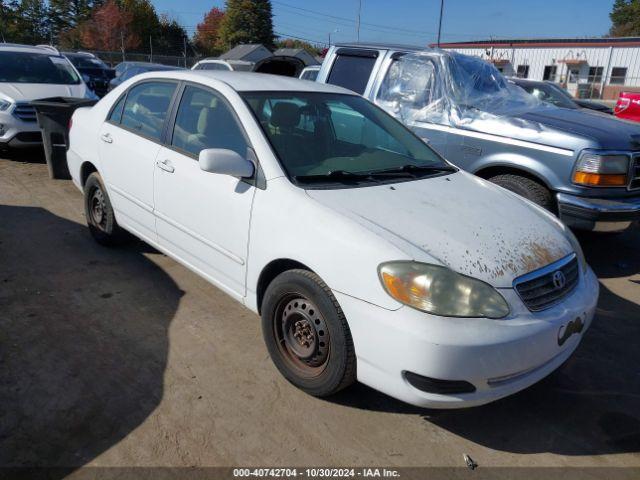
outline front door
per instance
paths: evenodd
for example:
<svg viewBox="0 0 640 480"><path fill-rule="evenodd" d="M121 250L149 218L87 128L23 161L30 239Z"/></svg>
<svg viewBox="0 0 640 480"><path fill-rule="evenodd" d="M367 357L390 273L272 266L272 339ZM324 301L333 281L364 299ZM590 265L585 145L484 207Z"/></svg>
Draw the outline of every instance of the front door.
<svg viewBox="0 0 640 480"><path fill-rule="evenodd" d="M153 181L156 157L161 147L160 142L168 110L177 84L173 82L159 81L149 81L134 86L117 103L106 122L102 125L99 138L102 173L118 222L146 240L155 241L155 218L153 214Z"/></svg>
<svg viewBox="0 0 640 480"><path fill-rule="evenodd" d="M246 158L249 146L248 141L231 107L221 95L209 89L186 85L177 111L175 124L167 139L168 146L161 149L157 158L154 185L154 199L158 240L159 244L183 262L238 299L245 297L245 280L250 216L255 189L250 182L230 176L210 173L200 170L198 156L201 150L212 148L231 149Z"/></svg>

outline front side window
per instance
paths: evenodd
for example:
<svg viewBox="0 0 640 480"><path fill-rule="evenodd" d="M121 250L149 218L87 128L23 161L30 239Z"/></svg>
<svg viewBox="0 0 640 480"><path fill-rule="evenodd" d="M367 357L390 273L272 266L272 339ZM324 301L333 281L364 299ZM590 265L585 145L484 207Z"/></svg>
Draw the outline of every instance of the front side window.
<svg viewBox="0 0 640 480"><path fill-rule="evenodd" d="M398 117L404 121L408 121L412 118L419 116L421 121L429 121L435 123L441 123L442 110L443 106L441 100L444 95L436 73L436 65L432 60L419 57L414 59L396 60L390 66L384 78L376 97L376 103L393 115Z"/></svg>
<svg viewBox="0 0 640 480"><path fill-rule="evenodd" d="M373 68L376 61L375 57L368 56L342 55L338 54L335 60L326 83L337 85L348 89L362 95L366 88Z"/></svg>
<svg viewBox="0 0 640 480"><path fill-rule="evenodd" d="M20 52L4 51L0 53L0 82L15 83L58 84L68 85L81 83L81 80L69 61L65 57L54 55Z"/></svg>
<svg viewBox="0 0 640 480"><path fill-rule="evenodd" d="M215 148L232 150L245 157L247 153L247 141L229 105L218 95L210 91L187 85L181 100L176 119L171 144L179 149L196 156L204 149L211 149Z"/></svg>
<svg viewBox="0 0 640 480"><path fill-rule="evenodd" d="M247 92L242 95L251 108L289 176L298 184L348 184L356 182L402 181L415 179L437 171L441 172L453 169L424 143L399 122L360 96L307 92Z"/></svg>
<svg viewBox="0 0 640 480"><path fill-rule="evenodd" d="M121 125L137 133L155 140L159 140L162 134L164 124L171 101L173 95L176 87L176 83L164 82L146 82L135 86L130 89L127 96L122 115Z"/></svg>

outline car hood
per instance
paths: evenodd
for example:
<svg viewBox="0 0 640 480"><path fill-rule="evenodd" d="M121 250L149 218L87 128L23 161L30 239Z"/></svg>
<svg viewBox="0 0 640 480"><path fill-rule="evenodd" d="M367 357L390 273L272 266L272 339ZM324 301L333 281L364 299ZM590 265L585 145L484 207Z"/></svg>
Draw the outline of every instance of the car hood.
<svg viewBox="0 0 640 480"><path fill-rule="evenodd" d="M17 101L29 101L37 99L60 96L73 97L84 97L87 89L83 83L72 85L42 84L16 83L0 83L0 93Z"/></svg>
<svg viewBox="0 0 640 480"><path fill-rule="evenodd" d="M465 128L488 133L565 149L578 150L585 148L591 148L613 150L640 150L640 126L631 122L624 121L603 113L584 109L566 109L553 106L545 106L521 113L500 116L482 115L467 124Z"/></svg>
<svg viewBox="0 0 640 480"><path fill-rule="evenodd" d="M482 280L498 288L511 287L515 278L549 264L570 254L573 250L560 225L547 214L504 189L464 172L449 175L388 185L342 189L308 190L307 194L320 203L355 220L401 249L415 260L442 264L457 272Z"/></svg>

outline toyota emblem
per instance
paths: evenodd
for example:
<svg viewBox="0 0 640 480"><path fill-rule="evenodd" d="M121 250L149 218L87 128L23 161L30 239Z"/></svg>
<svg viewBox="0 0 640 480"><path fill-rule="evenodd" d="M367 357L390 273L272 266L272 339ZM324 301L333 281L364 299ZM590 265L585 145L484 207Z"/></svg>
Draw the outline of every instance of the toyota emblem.
<svg viewBox="0 0 640 480"><path fill-rule="evenodd" d="M566 284L566 278L562 271L558 270L558 271L554 272L552 276L552 281L554 286L556 290L560 290L564 288Z"/></svg>

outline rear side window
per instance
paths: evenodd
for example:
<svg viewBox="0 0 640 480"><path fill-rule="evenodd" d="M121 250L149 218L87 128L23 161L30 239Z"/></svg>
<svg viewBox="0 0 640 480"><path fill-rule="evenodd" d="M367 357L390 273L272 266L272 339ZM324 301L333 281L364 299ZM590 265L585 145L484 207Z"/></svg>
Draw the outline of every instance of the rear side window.
<svg viewBox="0 0 640 480"><path fill-rule="evenodd" d="M137 133L155 140L160 139L167 114L176 86L176 84L168 82L146 82L135 86L129 90L124 107L122 115L121 125Z"/></svg>
<svg viewBox="0 0 640 480"><path fill-rule="evenodd" d="M247 141L229 105L218 95L210 91L188 85L184 91L177 114L172 139L172 145L195 156L199 154L201 150L215 148L232 150L245 157L247 153Z"/></svg>
<svg viewBox="0 0 640 480"><path fill-rule="evenodd" d="M377 57L369 56L338 55L335 60L326 83L337 85L351 90L362 95L365 90Z"/></svg>

